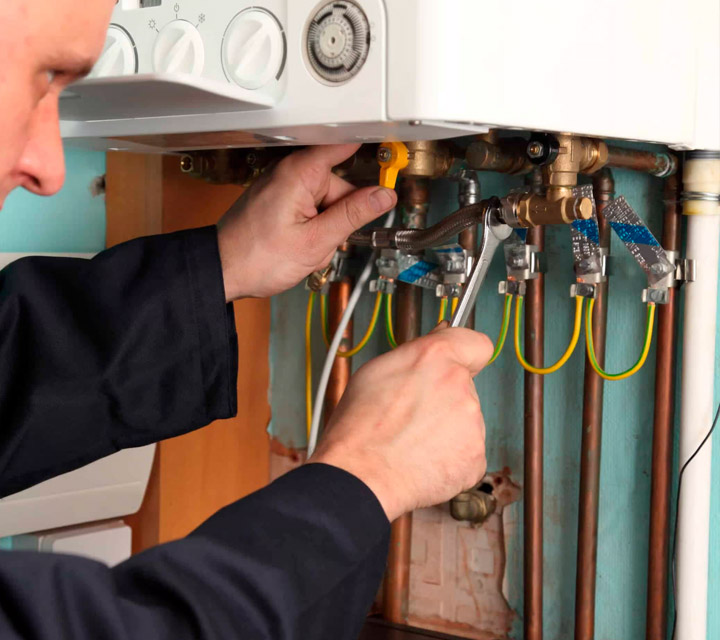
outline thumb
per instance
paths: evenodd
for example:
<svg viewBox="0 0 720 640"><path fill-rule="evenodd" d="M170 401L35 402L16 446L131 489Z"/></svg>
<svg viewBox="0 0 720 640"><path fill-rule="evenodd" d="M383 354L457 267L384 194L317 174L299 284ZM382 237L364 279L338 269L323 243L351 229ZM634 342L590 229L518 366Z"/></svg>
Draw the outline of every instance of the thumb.
<svg viewBox="0 0 720 640"><path fill-rule="evenodd" d="M342 244L350 234L393 208L397 202L397 195L394 190L378 187L369 187L356 190L335 203L313 219L310 224L318 225L318 237L328 242L329 246L336 246Z"/></svg>

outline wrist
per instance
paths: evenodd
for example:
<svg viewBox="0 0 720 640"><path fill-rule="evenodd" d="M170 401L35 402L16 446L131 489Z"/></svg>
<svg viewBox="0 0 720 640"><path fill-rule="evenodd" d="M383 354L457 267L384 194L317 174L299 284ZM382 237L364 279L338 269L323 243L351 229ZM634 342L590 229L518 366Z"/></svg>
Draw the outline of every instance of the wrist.
<svg viewBox="0 0 720 640"><path fill-rule="evenodd" d="M366 454L348 453L331 449L324 451L318 451L307 463L322 463L337 467L353 475L360 480L373 492L384 511L389 521L393 521L402 515L407 511L401 499L403 493L392 478L391 470L380 454L376 453Z"/></svg>

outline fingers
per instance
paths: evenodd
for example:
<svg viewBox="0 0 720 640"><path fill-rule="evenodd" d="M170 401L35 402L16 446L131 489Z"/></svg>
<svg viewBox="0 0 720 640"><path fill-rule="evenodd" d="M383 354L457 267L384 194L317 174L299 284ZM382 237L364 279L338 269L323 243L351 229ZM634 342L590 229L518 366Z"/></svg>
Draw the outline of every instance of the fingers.
<svg viewBox="0 0 720 640"><path fill-rule="evenodd" d="M438 350L438 355L445 354L459 364L468 369L472 376L476 375L486 366L492 355L493 345L490 339L484 334L468 329L438 327L426 336L419 338L417 342L427 341L432 344L422 345L425 348Z"/></svg>
<svg viewBox="0 0 720 640"><path fill-rule="evenodd" d="M330 173L329 182L327 190L319 205L323 208L326 208L331 206L341 199L345 197L357 189L356 187L347 181L334 174Z"/></svg>
<svg viewBox="0 0 720 640"><path fill-rule="evenodd" d="M350 144L328 145L312 146L295 153L293 157L300 166L307 165L314 165L329 170L348 159L362 146L359 144Z"/></svg>
<svg viewBox="0 0 720 640"><path fill-rule="evenodd" d="M393 208L397 202L397 194L393 190L377 187L370 187L356 190L338 201L308 223L317 226L317 237L322 238L322 242L327 242L334 246L342 244L350 234Z"/></svg>

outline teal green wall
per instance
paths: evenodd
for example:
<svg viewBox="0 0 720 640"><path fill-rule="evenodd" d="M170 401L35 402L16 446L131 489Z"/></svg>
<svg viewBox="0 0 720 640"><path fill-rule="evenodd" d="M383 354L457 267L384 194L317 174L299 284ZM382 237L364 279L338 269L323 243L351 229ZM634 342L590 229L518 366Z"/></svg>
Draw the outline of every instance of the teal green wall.
<svg viewBox="0 0 720 640"><path fill-rule="evenodd" d="M64 187L57 195L47 198L36 196L18 189L8 197L0 215L0 252L48 252L93 253L103 250L105 243L105 198L93 196L90 189L92 181L105 173L105 153L66 150L67 177ZM0 538L0 549L9 549L12 545L12 538Z"/></svg>
<svg viewBox="0 0 720 640"><path fill-rule="evenodd" d="M47 198L36 196L19 189L9 196L0 215L0 252L96 252L105 247L105 206L104 197L92 197L90 189L92 181L105 173L105 153L66 150L67 177L65 185L57 195Z"/></svg>
<svg viewBox="0 0 720 640"><path fill-rule="evenodd" d="M653 348L645 368L631 380L606 383L598 559L596 639L619 640L644 637L651 456L652 412L655 355ZM545 637L551 640L565 640L573 635L579 460L582 406L583 352L580 347L562 371L546 378L545 408ZM271 399L273 414L271 432L286 445L304 446L303 325L307 291L299 287L274 299L271 345L272 380ZM523 482L522 370L515 359L510 338L500 359L476 380L487 425L488 468L495 471L509 466L515 479ZM644 329L645 307L639 298L646 278L617 238L613 238L614 274L611 283L607 368L614 372L628 367L638 356ZM573 277L568 228L553 228L547 234L546 360L550 363L563 352L570 337L573 305L567 293ZM617 194L624 194L657 235L660 231L662 205L659 179L622 171L615 171ZM720 640L720 609L712 602L720 599L720 553L717 542L720 529L720 445L715 450L713 509L713 551L711 557L710 640ZM478 303L478 327L495 339L500 325L502 299L495 291L496 283L505 277L502 259L496 259ZM522 541L516 538L507 551L511 605L522 613ZM432 220L456 209L456 186L439 180L432 185ZM518 179L481 173L483 196L504 195L509 188L522 184ZM355 359L355 367L386 349L385 337L379 330L364 353ZM356 317L356 336L366 328L374 297L365 294ZM426 293L423 312L424 330L430 330L437 315L437 301ZM325 352L316 321L314 339L314 372L317 381ZM520 638L521 625L518 621L513 636ZM523 508L516 504L521 522Z"/></svg>

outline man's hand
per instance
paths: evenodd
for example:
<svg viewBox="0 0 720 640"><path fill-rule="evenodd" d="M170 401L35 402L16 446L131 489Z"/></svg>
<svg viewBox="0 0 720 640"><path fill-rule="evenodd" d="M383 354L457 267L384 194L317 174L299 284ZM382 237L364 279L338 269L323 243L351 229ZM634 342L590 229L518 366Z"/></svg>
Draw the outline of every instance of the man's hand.
<svg viewBox="0 0 720 640"><path fill-rule="evenodd" d="M485 426L473 378L487 363L492 353L492 343L486 336L467 329L449 329L440 327L430 334L407 344L366 364L354 375L346 392L333 414L327 431L309 462L321 462L342 468L364 481L376 495L390 520L416 508L438 504L477 484L486 472L485 447Z"/></svg>
<svg viewBox="0 0 720 640"><path fill-rule="evenodd" d="M312 147L293 154L282 160L273 171L257 180L220 221L218 235L227 301L245 297L267 297L281 292L294 286L311 273L328 265L336 248L353 232L394 207L398 198L394 191L377 187L357 189L330 171L356 152L360 145L338 145L332 146Z"/></svg>

